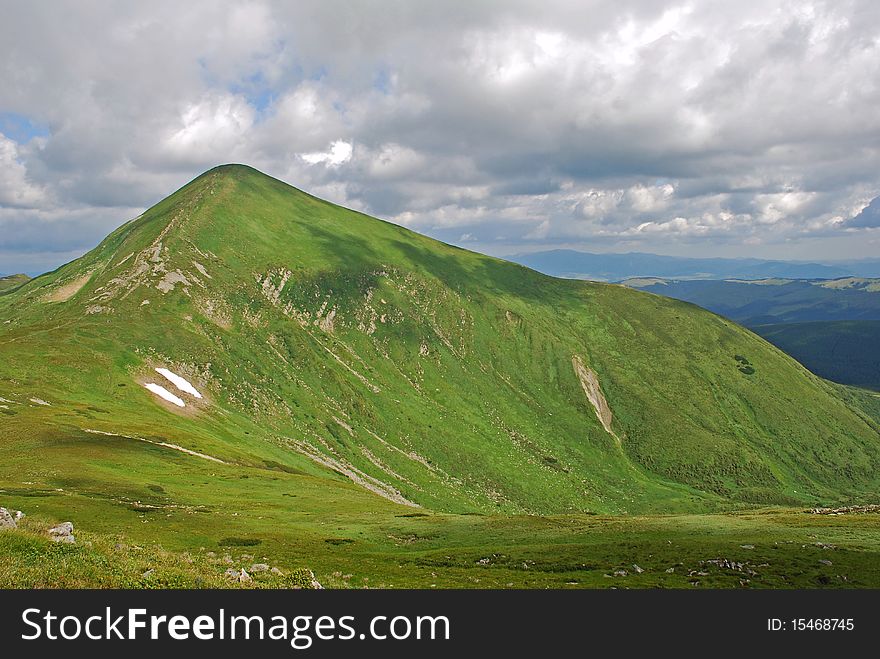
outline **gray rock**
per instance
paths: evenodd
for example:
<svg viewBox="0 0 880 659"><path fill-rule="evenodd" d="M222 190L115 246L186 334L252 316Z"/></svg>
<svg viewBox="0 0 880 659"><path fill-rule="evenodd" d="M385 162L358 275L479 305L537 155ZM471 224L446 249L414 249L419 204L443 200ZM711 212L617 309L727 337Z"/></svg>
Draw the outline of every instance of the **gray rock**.
<svg viewBox="0 0 880 659"><path fill-rule="evenodd" d="M10 512L5 508L0 508L0 530L5 529L13 529L17 528L16 520Z"/></svg>
<svg viewBox="0 0 880 659"><path fill-rule="evenodd" d="M638 564L633 564L632 566L636 573L640 574L644 572L644 569L637 565Z"/></svg>
<svg viewBox="0 0 880 659"><path fill-rule="evenodd" d="M49 534L52 540L56 542L75 544L76 540L73 534L74 525L71 522L67 521L49 529Z"/></svg>
<svg viewBox="0 0 880 659"><path fill-rule="evenodd" d="M314 589L323 589L323 587L317 580L313 572L310 569L309 574L311 582L311 588Z"/></svg>
<svg viewBox="0 0 880 659"><path fill-rule="evenodd" d="M252 578L245 569L228 568L225 572L226 576L240 583L251 582Z"/></svg>
<svg viewBox="0 0 880 659"><path fill-rule="evenodd" d="M64 522L49 529L50 535L68 535L72 533L74 529L74 525L70 521Z"/></svg>
<svg viewBox="0 0 880 659"><path fill-rule="evenodd" d="M156 570L152 569L149 569L142 574L142 578L148 578L154 574Z"/></svg>
<svg viewBox="0 0 880 659"><path fill-rule="evenodd" d="M251 572L262 572L269 571L269 565L262 563L256 563L252 564L250 568Z"/></svg>
<svg viewBox="0 0 880 659"><path fill-rule="evenodd" d="M284 572L277 567L272 567L270 570L271 573L278 576L284 576Z"/></svg>
<svg viewBox="0 0 880 659"><path fill-rule="evenodd" d="M16 521L19 521L26 516L22 511L19 510L15 511L14 516Z"/></svg>
<svg viewBox="0 0 880 659"><path fill-rule="evenodd" d="M827 559L820 559L819 562L820 563L824 565L829 566L833 565L832 561L831 561Z"/></svg>
<svg viewBox="0 0 880 659"><path fill-rule="evenodd" d="M748 544L747 544L740 545L741 548L749 550L753 550L755 548L754 545Z"/></svg>

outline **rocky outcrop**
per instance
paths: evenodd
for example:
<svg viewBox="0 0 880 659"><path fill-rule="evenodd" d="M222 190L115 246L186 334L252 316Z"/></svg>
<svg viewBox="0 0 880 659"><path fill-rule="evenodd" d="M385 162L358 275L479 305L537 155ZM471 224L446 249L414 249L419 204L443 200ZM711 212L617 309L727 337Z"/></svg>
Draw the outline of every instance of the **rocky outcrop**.
<svg viewBox="0 0 880 659"><path fill-rule="evenodd" d="M48 533L53 541L62 543L75 544L76 540L73 534L74 527L72 522L67 521L60 524L49 529Z"/></svg>
<svg viewBox="0 0 880 659"><path fill-rule="evenodd" d="M602 391L597 374L593 370L586 366L578 355L573 355L572 360L572 365L589 402L593 407L600 422L605 430L619 441L618 437L612 429L612 412Z"/></svg>
<svg viewBox="0 0 880 659"><path fill-rule="evenodd" d="M235 581L241 583L245 583L250 582L253 580L249 573L244 569L240 569L230 568L225 571L226 576Z"/></svg>
<svg viewBox="0 0 880 659"><path fill-rule="evenodd" d="M323 586L317 580L313 572L314 571L309 570L310 585L312 589L323 589Z"/></svg>
<svg viewBox="0 0 880 659"><path fill-rule="evenodd" d="M16 518L10 511L5 508L0 507L0 530L11 529L17 528Z"/></svg>
<svg viewBox="0 0 880 659"><path fill-rule="evenodd" d="M857 505L834 508L823 507L815 508L805 511L811 514L830 515L858 514L861 513L876 513L880 512L880 505L876 504L871 504L867 505Z"/></svg>

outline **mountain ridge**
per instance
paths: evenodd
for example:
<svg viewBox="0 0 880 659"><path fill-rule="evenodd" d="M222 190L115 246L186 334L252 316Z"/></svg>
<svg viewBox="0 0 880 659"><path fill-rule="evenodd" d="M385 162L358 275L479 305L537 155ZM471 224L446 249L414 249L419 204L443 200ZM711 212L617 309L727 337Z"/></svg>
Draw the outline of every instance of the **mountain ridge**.
<svg viewBox="0 0 880 659"><path fill-rule="evenodd" d="M866 277L880 277L880 262L875 259L820 263L807 261L790 261L749 258L716 258L674 257L640 252L618 253L593 253L563 249L516 254L507 258L552 276L603 281L618 281L639 277L658 277L670 279L726 279L730 278L761 279L772 277L780 277L797 279L812 278L835 278L855 276Z"/></svg>
<svg viewBox="0 0 880 659"><path fill-rule="evenodd" d="M17 274L0 276L0 294L8 292L17 288L31 279L28 275L21 273Z"/></svg>
<svg viewBox="0 0 880 659"><path fill-rule="evenodd" d="M84 257L31 281L0 300L1 397L44 400L6 416L18 429L91 447L96 432L172 445L232 464L269 465L323 481L334 491L345 481L407 507L459 512L545 513L704 510L758 503L804 503L863 496L874 488L878 458L877 429L825 383L746 330L691 305L610 285L554 279L517 265L450 246L318 199L246 166L213 168L113 233ZM158 368L174 371L205 395L179 407L150 393Z"/></svg>

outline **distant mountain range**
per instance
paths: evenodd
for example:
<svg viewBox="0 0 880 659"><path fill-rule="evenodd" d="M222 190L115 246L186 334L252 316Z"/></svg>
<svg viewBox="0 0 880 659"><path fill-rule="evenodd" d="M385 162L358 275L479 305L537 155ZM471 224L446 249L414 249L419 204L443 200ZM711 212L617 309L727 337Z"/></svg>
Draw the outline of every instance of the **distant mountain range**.
<svg viewBox="0 0 880 659"><path fill-rule="evenodd" d="M20 286L31 279L26 275L22 274L16 274L14 275L0 275L0 293L11 290Z"/></svg>
<svg viewBox="0 0 880 659"><path fill-rule="evenodd" d="M794 280L790 279L740 280L666 280L659 278L636 278L623 281L627 286L694 303L749 327L773 323L856 320L880 320L880 279L846 277L832 280Z"/></svg>
<svg viewBox="0 0 880 659"><path fill-rule="evenodd" d="M829 279L847 277L880 277L880 259L870 259L835 262L808 262L752 259L673 257L640 252L599 254L572 250L560 249L509 256L508 259L552 276L601 281L619 281L635 277L657 277L677 279L757 279L776 278L799 279Z"/></svg>

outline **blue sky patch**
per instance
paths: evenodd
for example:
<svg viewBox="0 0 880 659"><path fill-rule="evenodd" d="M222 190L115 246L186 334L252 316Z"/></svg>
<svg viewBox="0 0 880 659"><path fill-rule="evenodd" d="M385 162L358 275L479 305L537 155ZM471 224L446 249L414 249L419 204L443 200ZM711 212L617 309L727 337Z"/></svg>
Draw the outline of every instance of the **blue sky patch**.
<svg viewBox="0 0 880 659"><path fill-rule="evenodd" d="M37 122L26 116L17 113L7 112L0 112L0 133L13 140L21 144L27 143L35 137L47 137L50 133L47 127Z"/></svg>

